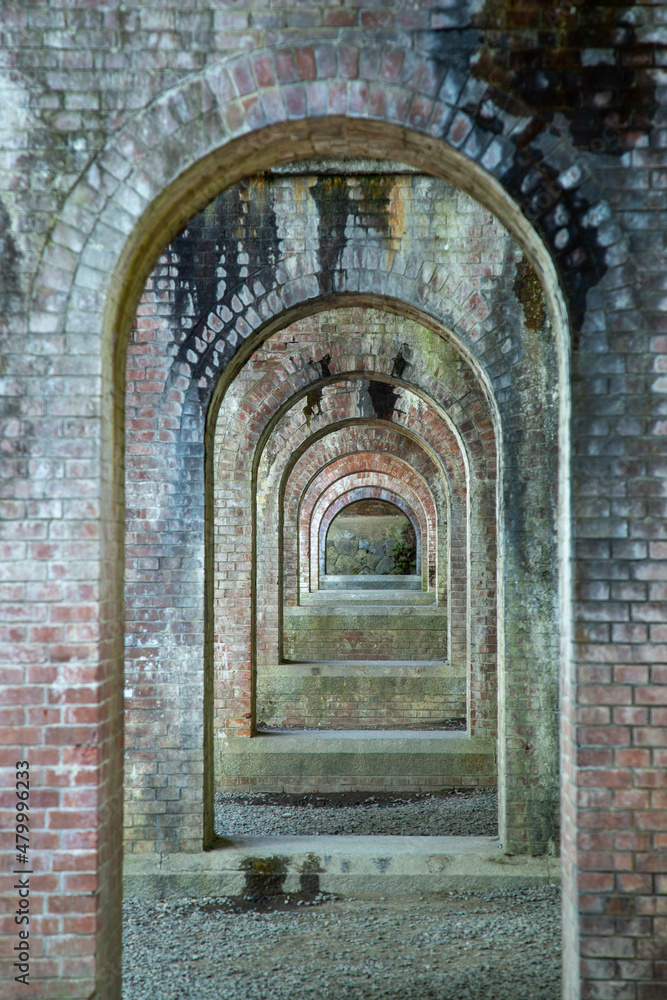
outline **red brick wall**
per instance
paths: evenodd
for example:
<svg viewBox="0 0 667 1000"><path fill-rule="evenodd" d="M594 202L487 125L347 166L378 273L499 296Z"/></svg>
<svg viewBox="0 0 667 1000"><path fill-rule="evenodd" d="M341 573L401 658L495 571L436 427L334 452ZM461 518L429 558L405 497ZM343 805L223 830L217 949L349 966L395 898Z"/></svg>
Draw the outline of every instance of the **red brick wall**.
<svg viewBox="0 0 667 1000"><path fill-rule="evenodd" d="M311 617L297 629L288 618L284 625L285 659L299 661L338 660L445 660L447 655L446 638L446 618L444 614L438 619L438 628L414 628L415 621L392 623L391 619L383 618L381 624L377 625L370 619L358 612L359 623L357 627L351 626L346 616L340 615L328 617L326 627L320 627L320 622Z"/></svg>
<svg viewBox="0 0 667 1000"><path fill-rule="evenodd" d="M649 786L664 765L664 728L659 705L645 703L644 689L664 683L662 425L665 229L663 223L662 12L656 4L555 6L487 5L475 13L426 5L344 8L290 7L278 12L242 1L233 9L62 9L53 4L16 5L3 14L3 47L12 65L4 80L13 114L4 144L2 177L4 394L3 600L5 684L22 687L24 703L5 708L7 781L11 796L17 745L36 760L34 837L46 866L53 850L69 853L71 829L88 843L79 874L97 880L96 942L88 887L64 890L63 875L44 868L35 884L36 926L50 946L34 956L33 972L43 996L72 996L117 995L118 857L113 840L121 810L106 780L119 772L115 740L120 667L107 642L119 639L121 602L104 588L121 565L116 533L122 497L112 479L123 466L116 411L122 404L122 340L135 308L134 289L164 243L237 169L260 170L281 156L368 151L415 160L434 173L445 171L496 209L541 263L545 285L562 289L571 333L573 378L564 362L558 375L571 390L574 420L565 419L560 456L568 462L567 429L573 434L575 506L562 512L578 540L572 568L578 629L573 670L564 630L563 746L567 921L566 997L622 992L632 1000L650 1000L663 992L661 874L650 869L667 825L660 791ZM519 512L532 485L519 474L556 458L543 407L557 383L548 348L523 328L518 343L501 305L485 300L482 238L469 249L471 284L438 301L442 254L416 254L424 270L393 272L382 254L350 276L333 261L312 290L303 275L265 288L279 300L262 318L336 289L358 294L360 286L441 319L483 371L503 418L502 448L518 454L502 481L507 579L525 581L522 564L538 568L507 600L503 624L517 622L501 685L531 706L528 715L511 702L502 745L514 815L544 813L535 784L541 750L552 738L539 724L554 713L536 697L541 681L529 664L555 661L552 633L540 643L530 630L553 583L553 548L534 552ZM201 497L200 399L248 330L257 328L251 304L226 321L229 347L214 363L214 342L199 348L195 330L164 396L179 420L188 351L201 360L180 443L154 441L156 460L167 455L161 511L173 486L168 470L175 451ZM200 521L183 515L182 564L140 582L149 590L168 588L175 607L197 580L190 543ZM105 822L58 825L83 753ZM166 705L188 692L187 684L160 687L177 656L157 644L142 670ZM203 749L183 747L175 724L155 736L192 775ZM57 633L83 603L105 638ZM611 819L616 830L611 851L591 851L588 830ZM174 624L162 619L161 635L185 635L202 602L195 599ZM80 725L66 706L72 697L97 718L79 750ZM199 807L182 799L179 831L201 828ZM153 755L135 777L150 792L156 767ZM534 494L530 505L548 523L554 507ZM521 351L546 358L542 383ZM150 843L165 814L144 812ZM488 308L481 328L472 317L481 300ZM649 793L649 809L626 792ZM113 351L119 337L121 358L114 373ZM569 561L562 564L567 606ZM639 709L632 721L614 710Z"/></svg>

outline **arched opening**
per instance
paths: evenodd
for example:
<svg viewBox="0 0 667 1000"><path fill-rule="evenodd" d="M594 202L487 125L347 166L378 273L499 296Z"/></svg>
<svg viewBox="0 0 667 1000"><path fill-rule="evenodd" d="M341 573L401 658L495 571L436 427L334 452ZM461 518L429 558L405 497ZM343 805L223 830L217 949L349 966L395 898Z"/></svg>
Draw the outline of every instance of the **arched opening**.
<svg viewBox="0 0 667 1000"><path fill-rule="evenodd" d="M112 341L111 332L127 330L148 268L139 262L139 256L152 263L157 257L156 248L164 244L164 233L175 233L184 220L211 195L235 178L231 168L219 172L213 179L211 168L213 162L223 163L218 154L204 166L199 164L179 180L180 197L175 197L176 189L166 191L160 206L156 205L151 218L146 217L142 226L140 238L128 244L127 252L115 277L120 293L108 301L107 330ZM541 274L549 275L545 285L551 304L557 303L554 312L557 342L560 346L559 359L562 375L567 366L567 354L563 347L565 341L563 317L556 280L547 255L537 238L496 184L474 168L467 173L475 180L470 182L482 196L483 202L490 189L492 193L491 201L502 208L501 216L511 223L511 228L521 236L522 243ZM408 143L401 137L400 148L405 150L407 159L434 176L442 176L456 159L456 153L451 160L448 153L443 159L441 143L433 142L433 149L428 149L430 141L420 137ZM240 174L250 173L254 164L265 165L292 158L305 148L312 150L309 139L300 147L298 122L290 131L289 149L271 148L270 141L258 151L256 144L248 159L238 156ZM382 140L384 126L376 130L371 123L362 143L359 139L346 141L345 149L354 151L367 144L370 136L379 140L372 151L378 156L386 155L389 147L394 154L400 147L392 144L402 131L397 129L392 136L392 126L386 126L385 141ZM191 810L193 832L201 816L206 796L202 796L202 807ZM455 170L453 175L467 186L469 181L464 178L468 164L461 158L462 171ZM561 455L567 452L567 423L563 420L562 427ZM382 297L380 293L367 292L366 302L378 302ZM501 602L501 632L507 619L507 610ZM225 149L225 158L229 152L228 165L240 150ZM501 759L504 767L507 762L506 745L501 744ZM472 357L473 353L468 346L460 346L464 357ZM566 412L566 394L562 389L562 414ZM566 497L567 473L563 473L562 486ZM407 309L415 315L420 315L412 302ZM480 368L482 380L488 390L487 376ZM235 368L244 354L242 349L233 364ZM257 340L250 337L246 343L255 347ZM515 736L511 735L509 746L511 752ZM211 827L209 822L205 839L209 839ZM210 748L213 735L209 728L208 736ZM209 635L209 649L213 647L213 636ZM187 839L170 842L186 845ZM208 182L202 184L201 180L208 172ZM266 336L269 326L262 329L262 336ZM120 415L116 427L123 427ZM123 338L121 334L121 362ZM178 838L184 832L180 828ZM174 833L174 824L169 832Z"/></svg>
<svg viewBox="0 0 667 1000"><path fill-rule="evenodd" d="M393 491L386 485L360 485L365 477L372 483L372 473L365 476L356 473L358 485L348 490L338 482L330 493L336 499L320 498L312 527L313 535L317 530L317 553L319 573L314 580L320 590L348 585L368 589L375 583L384 588L428 589L428 554L429 530L436 526L427 519L426 512L410 489L395 484ZM422 559L422 532L424 536L424 555ZM329 499L329 507L321 510Z"/></svg>
<svg viewBox="0 0 667 1000"><path fill-rule="evenodd" d="M417 539L418 533L410 517L391 501L370 499L352 501L334 516L327 529L324 541L325 574L351 577L368 576L416 576L419 562ZM346 581L350 587L355 585L355 579ZM381 581L397 585L402 581Z"/></svg>
<svg viewBox="0 0 667 1000"><path fill-rule="evenodd" d="M173 392L180 379L186 391L182 392L183 413L195 434L188 434L193 458L204 434L196 431L197 412L203 413L202 401L207 399L206 382L213 392L210 411L224 430L237 457L223 458L225 491L232 480L230 471L235 461L241 470L246 499L241 504L230 498L225 501L230 511L235 510L231 520L224 514L221 524L224 522L227 533L235 533L234 549L222 559L227 568L221 568L217 553L225 551L214 546L211 559L218 560L220 586L215 582L209 591L223 610L223 620L213 615L213 666L211 683L216 692L207 703L211 705L221 696L219 668L215 664L224 664L223 674L230 672L231 687L223 699L233 709L231 717L226 708L222 715L226 715L227 738L231 722L237 736L251 735L256 724L256 691L253 689L263 656L270 664L280 650L280 563L271 570L271 561L256 561L261 552L261 533L273 523L279 532L285 528L278 510L276 519L267 518L265 506L271 495L265 485L273 475L274 493L277 498L285 464L298 452L301 440L305 443L315 433L315 427L322 421L322 401L325 400L339 420L374 420L381 426L398 421L401 424L401 413L409 413L410 419L403 420L408 431L419 417L432 435L431 421L450 422L459 447L463 449L464 467L486 451L503 425L494 407L488 403L496 399L487 383L483 365L471 354L466 357L461 335L448 331L443 339L442 326L439 332L429 335L442 346L437 349L450 351L451 358L443 370L456 372L466 395L457 395L458 400L466 399L466 406L473 415L472 427L480 420L479 412L491 431L474 430L460 418L452 418L452 402L449 398L447 407L443 396L442 376L434 380L428 370L416 380L413 375L407 383L404 376L406 367L419 368L420 353L403 339L391 345L391 353L356 348L359 357L386 357L386 367L375 375L371 366L360 360L351 365L332 367L332 356L328 348L319 350L319 358L311 346L308 353L302 348L301 361L294 367L293 355L289 355L294 388L288 389L289 381L270 387L268 395L259 396L256 386L252 387L257 398L249 408L236 391L236 385L242 385L248 363L252 369L254 354L243 361L243 351L240 352L239 363L225 366L224 354L216 347L220 339L219 327L223 323L224 307L201 315L201 320L187 321L186 326L197 328L201 359L189 361L191 371L198 372L198 400L183 381L185 356L181 350L177 357L182 360L167 373L167 384ZM488 575L482 587L475 583L474 615L470 617L470 603L457 609L460 617L465 618L467 627L464 631L464 674L466 682L470 734L495 732L495 694L497 677L486 670L476 671L477 658L483 649L495 666L495 584ZM268 184L265 179L260 186L242 185L236 194L225 195L218 207L211 209L221 224L239 210L243 218L247 206L252 205L252 211L261 215L268 198L274 215L282 209L280 199L286 190L295 185L317 193L319 181L305 181L303 174L276 175L275 181ZM484 538L483 517L496 518L492 511L493 499L489 505L490 493L484 503L488 505L479 526L471 530L468 510L464 516L468 564L464 567L463 591L470 595L472 577L468 578L475 559L481 559L481 552L488 556L489 537ZM234 424L227 418L234 410L244 416L247 432L256 437L252 476L248 476L244 439L233 431ZM198 220L192 220L185 234L183 234L168 252L163 267L172 267L185 259L188 240L196 239ZM250 310L267 311L261 300L266 288L262 281L258 281L255 269L250 299L246 304ZM264 345L288 329L280 311L276 318L283 325L272 328L272 320L268 320L261 326ZM346 191L374 192L374 187L359 179L354 169L345 175ZM321 311L331 296L306 302L297 307L297 315L306 316ZM396 203L409 195L410 185L415 186L411 174L399 181L400 195L395 190L391 197ZM482 479L495 490L497 469L495 456ZM239 668L230 667L230 646L234 646L242 661ZM480 614L480 601L491 601L492 617ZM238 296L243 284L242 275L234 279L233 293ZM404 325L415 322L405 316L405 307L397 305L395 316L404 315ZM219 731L219 709L213 708L213 731ZM477 452L468 437L477 433L482 445ZM337 311L349 300L351 292L343 292L337 305ZM477 379L476 403L470 407L471 388ZM516 830L520 841L528 835L520 823ZM248 549L248 561L240 556L241 546L255 546ZM216 387L216 371L225 371L220 383L221 391ZM194 284L190 284L195 295L203 295L194 276ZM318 206L317 195L309 196L305 204ZM267 603L263 596L273 589L277 596ZM409 409L403 411L394 404L400 397ZM258 574L269 572L267 590ZM477 487L471 495L478 504L481 495ZM376 301L386 309L390 301L385 297ZM254 524L252 537L242 525ZM275 466L276 455L283 455L282 465ZM493 536L502 520L493 520ZM218 763L218 751L213 749L213 760ZM479 708L485 701L493 710ZM267 425L261 419L263 413L270 419ZM233 529L233 516L241 518ZM209 224L210 211L201 225ZM442 583L446 587L447 574L442 574ZM379 198L388 200L383 188ZM366 301L373 302L373 295L366 294ZM547 830L546 812L537 827L544 821ZM475 343L469 330L466 338ZM235 607L241 617L233 618ZM304 383L303 372L310 371ZM428 407L435 405L432 417ZM186 333L187 344L194 345ZM254 217L246 223L253 227ZM356 293L356 301L365 301ZM349 409L350 400L355 400L352 409ZM212 461L218 463L220 459L214 455ZM454 601L450 618L454 619ZM535 370L538 373L540 364L539 358ZM508 361L514 361L510 350ZM431 326L440 325L429 319ZM519 363L526 363L518 354ZM381 233L371 238L383 238ZM477 646L469 661L469 654ZM252 518L247 518L254 507ZM544 551L544 560L550 543ZM239 686L239 677L245 682ZM229 564L235 562L236 570ZM359 372L367 373L365 378Z"/></svg>

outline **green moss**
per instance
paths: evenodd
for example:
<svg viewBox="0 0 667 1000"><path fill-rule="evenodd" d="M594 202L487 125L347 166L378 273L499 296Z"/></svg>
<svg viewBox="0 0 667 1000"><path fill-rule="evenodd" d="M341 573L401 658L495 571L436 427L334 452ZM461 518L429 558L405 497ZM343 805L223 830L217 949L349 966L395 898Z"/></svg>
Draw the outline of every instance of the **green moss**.
<svg viewBox="0 0 667 1000"><path fill-rule="evenodd" d="M536 333L543 328L546 321L547 314L541 285L534 270L528 261L522 256L517 264L513 290L522 306L526 328Z"/></svg>

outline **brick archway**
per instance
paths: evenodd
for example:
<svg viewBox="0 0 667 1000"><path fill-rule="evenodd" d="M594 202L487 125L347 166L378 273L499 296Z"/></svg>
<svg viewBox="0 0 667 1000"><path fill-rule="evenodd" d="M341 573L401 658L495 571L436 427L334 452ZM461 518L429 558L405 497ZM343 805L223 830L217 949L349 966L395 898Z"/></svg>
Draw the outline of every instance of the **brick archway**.
<svg viewBox="0 0 667 1000"><path fill-rule="evenodd" d="M326 572L326 541L331 524L338 514L355 502L372 499L384 501L402 512L409 522L415 535L416 553L415 561L418 571L422 572L422 535L427 533L422 531L422 526L426 527L423 517L419 517L415 510L417 497L412 498L412 505L400 494L390 487L394 484L389 483L385 486L373 485L355 486L343 493L335 496L322 516L318 524L313 526L317 541L317 559L320 580Z"/></svg>
<svg viewBox="0 0 667 1000"><path fill-rule="evenodd" d="M285 516L283 530L283 562L295 565L299 562L298 554L308 547L308 536L304 533L298 541L292 528L300 522L301 514L312 487L317 488L318 480L328 472L329 464L349 458L356 462L355 456L359 450L375 455L389 454L404 461L435 493L451 527L452 535L449 551L454 563L459 569L466 561L466 536L464 512L467 500L466 470L462 453L451 446L456 442L454 436L446 439L449 445L443 454L452 461L439 466L437 458L419 443L415 437L398 428L384 429L382 435L372 422L361 427L343 426L331 434L318 440L298 458L291 469L284 488ZM291 576L285 571L283 583L283 600L288 603L298 602L299 590L308 590L311 583L306 574L298 582L295 573ZM317 456L317 444L327 446L327 456ZM465 656L465 644L456 643L459 655ZM445 481L450 489L447 497L444 487Z"/></svg>
<svg viewBox="0 0 667 1000"><path fill-rule="evenodd" d="M221 105L210 101L211 92L196 79L151 107L141 122L133 121L100 156L98 166L78 186L63 211L60 222L84 233L85 247L73 264L63 258L62 229L56 226L36 284L40 301L48 302L44 314L57 315L66 301L61 328L87 332L95 339L104 372L102 386L88 386L81 395L92 402L105 429L100 457L106 469L118 470L110 480L100 464L101 520L109 527L101 535L99 567L120 566L121 533L119 529L121 393L114 399L114 385L123 382L111 358L117 343L122 358L124 339L151 261L168 236L218 189L265 164L328 149L332 130L341 129L337 150L366 151L370 134L377 140L375 155L396 155L440 173L445 161L451 174L483 197L499 204L498 212L523 238L546 281L548 294L558 320L563 376L567 368L562 304L548 254L497 183L480 169L470 170L464 156L453 152L439 139L435 101L430 121L434 138L417 131L421 126L418 117L407 132L390 117L346 132L343 119L325 118L329 133L314 121L300 136L297 120L286 129L267 127L258 140L252 130L265 124L259 113L260 100L242 99L233 90L225 128L200 130L205 139L193 142L201 116L212 125ZM120 730L118 698L120 647L117 628L111 624L95 657L104 694L101 698L103 739L100 745L100 797L118 807L106 809L98 835L104 861L95 867L100 899L100 935L109 945L100 955L100 968L112 968L118 936L112 928L117 921L120 795L117 783L120 768L107 762L119 760L120 742L109 734ZM100 569L99 578L105 580L101 619L119 624L121 603L119 572L109 577ZM169 107L180 110L181 140L152 141L150 122L158 123ZM91 211L83 222L79 213L81 201L92 204L97 191L111 190L105 207ZM130 168L122 180L107 169L117 154ZM230 137L245 130L250 138L233 149ZM231 79L222 71L219 94L223 94ZM452 136L467 129L458 121ZM117 691L115 696L106 698L107 687ZM238 126L233 125L233 114L239 114ZM154 135L165 136L160 125ZM333 110L338 109L331 89ZM486 163L492 169L493 153ZM109 995L117 988L113 979ZM366 105L358 113L369 114ZM216 170L226 160L228 167Z"/></svg>
<svg viewBox="0 0 667 1000"><path fill-rule="evenodd" d="M390 473L373 474L364 470L343 477L322 492L313 508L308 536L310 541L309 552L311 567L311 588L317 589L325 572L326 560L325 549L327 534L333 519L354 501L372 498L385 500L401 510L409 520L415 533L417 549L416 563L418 572L427 580L428 574L428 537L435 538L435 528L433 517L429 520L423 505L423 499L406 484L396 480Z"/></svg>
<svg viewBox="0 0 667 1000"><path fill-rule="evenodd" d="M468 598L467 591L468 581L467 476L463 454L457 447L455 438L444 424L439 425L438 441L441 446L442 466L436 453L412 434L399 427L380 428L370 423L346 425L318 439L296 459L284 486L283 565L283 607L299 603L299 594L309 591L310 582L306 573L299 582L289 568L303 562L298 555L309 546L307 525L302 522L305 513L307 522L314 500L311 492L319 496L320 482L338 478L338 468L348 461L356 464L360 450L367 455L365 462L372 467L383 469L382 456L398 458L429 487L448 529L439 539L445 544L445 552L434 552L433 570L441 569L435 580L438 585L438 600L450 609L447 619L447 648L453 662L464 664L470 660L467 616ZM489 738L496 738L495 711L488 705L476 715L473 728ZM300 521L302 534L298 546L295 527Z"/></svg>
<svg viewBox="0 0 667 1000"><path fill-rule="evenodd" d="M466 94L466 81L462 79L454 95L442 64L424 55L418 68L393 44L380 45L372 63L393 67L380 88L373 72L364 80L364 64L329 45L326 57L305 45L268 49L223 60L160 97L113 136L66 203L36 279L36 286L61 298L63 286L100 290L103 307L105 279L119 290L128 278L136 300L158 252L186 221L225 187L274 163L327 153L382 156L429 167L436 176L444 174L483 203L491 201L498 216L532 243L531 228L539 230L555 258L565 263L564 288L581 283L568 281L567 264L574 277L584 262L596 272L595 229L609 220L609 208L579 163L576 152L563 141L549 141L547 128L538 124L532 160L516 146L521 118L506 114L498 118L498 130L484 131L457 102ZM80 263L62 260L66 226L85 235ZM549 221L560 204L577 231L566 242ZM583 182L587 183L586 211L566 209ZM533 226L523 221L503 195L502 183L533 221ZM98 200L98 211L84 222L78 209L81 200ZM531 182L522 184L512 169L521 158ZM570 251L577 238L592 248L583 257ZM54 284L50 276L55 270L65 279ZM141 218L141 223L131 240L126 238ZM527 113L524 124L536 125ZM227 158L232 143L237 144L232 156Z"/></svg>
<svg viewBox="0 0 667 1000"><path fill-rule="evenodd" d="M220 549L224 549L224 536L236 531L235 549L220 564L220 575L212 588L217 595L215 663L226 664L216 684L215 731L235 730L237 735L250 735L253 715L252 678L245 665L234 666L243 649L242 661L262 663L274 663L278 655L281 614L278 601L278 559L268 555L279 519L280 470L299 461L301 454L323 435L325 426L315 432L302 404L318 386L329 386L334 421L354 417L356 403L349 396L347 384L361 386L377 364L388 366L383 378L389 379L393 342L367 355L369 347L344 335L320 347L321 353L330 355L331 372L324 381L315 376L307 354L291 338L289 357L280 349L274 357L270 337L254 356L247 375L240 374L225 397L217 419L215 467L223 474ZM444 373L440 380L430 374L414 375L405 399L417 392L433 400L420 415L396 413L397 426L411 427L419 450L426 444L450 483L450 493L458 498L452 522L460 529L451 551L456 571L450 575L454 589L448 596L450 606L456 609L449 618L450 649L455 650L460 665L470 662L472 698L471 727L475 735L495 736L495 575L495 551L488 543L495 500L495 449L493 429L480 392L473 393L474 381L459 376L460 386ZM248 612L253 592L262 596L254 649ZM261 465L270 434L286 420L277 446L270 449L273 472ZM467 626L467 582L470 575L474 582L477 621ZM469 468L477 486L468 516L464 513ZM472 569L466 568L467 516L472 519ZM258 554L254 591L249 576L253 548ZM244 527L251 516L258 532L253 544ZM262 483L255 510L262 511L251 515L255 494L252 482ZM444 341L432 335L433 343L450 355ZM439 410L439 401L448 398L448 416ZM462 393L467 401L460 408L452 402ZM282 562L287 565L294 560L294 553ZM296 330L293 323L283 329ZM242 565L241 575L233 568Z"/></svg>
<svg viewBox="0 0 667 1000"><path fill-rule="evenodd" d="M318 589L318 577L322 570L322 553L318 552L321 528L325 520L327 525L335 514L329 510L329 504L336 503L336 513L342 508L337 498L339 491L349 488L350 476L361 475L367 480L375 473L384 477L387 487L399 492L411 506L414 516L419 517L419 532L423 542L424 576L428 575L429 564L435 568L436 549L435 534L436 505L431 487L424 476L424 469L419 471L402 455L391 454L364 449L367 438L361 437L356 450L347 450L339 456L326 455L318 472L299 496L298 526L300 574L300 590L305 591ZM288 532L284 527L283 549L291 555L293 547L287 545ZM443 491L441 486L438 499L443 503ZM388 485L387 475L392 478L392 487ZM447 519L447 507L443 504L442 509ZM392 435L393 440L401 440L399 435ZM437 474L437 470L433 468L427 471Z"/></svg>
<svg viewBox="0 0 667 1000"><path fill-rule="evenodd" d="M39 539L30 580L20 551L12 598L31 601L29 632L20 652L31 696L49 714L35 723L37 708L26 709L23 735L44 764L46 799L62 808L74 781L85 798L78 827L79 871L48 882L34 897L45 916L78 906L80 957L60 957L61 982L43 986L50 994L118 996L121 727L123 395L125 342L147 275L166 242L220 190L273 164L311 155L397 157L462 186L497 212L533 261L556 318L560 403L560 559L566 904L566 993L573 1000L584 990L660 991L658 959L646 939L661 929L652 851L661 838L645 808L664 761L656 689L664 680L661 520L662 362L662 265L647 248L663 244L649 222L660 198L661 117L655 110L661 37L656 8L603 9L599 34L590 41L588 14L552 7L524 37L525 11L508 7L502 16L488 3L482 10L430 8L360 13L351 30L338 28L337 9L326 27L241 34L223 44L274 45L220 60L217 35L199 49L167 31L169 54L149 52L160 68L148 78L117 83L137 50L130 31L115 54L85 71L87 33L67 40L68 52L33 23L42 13L18 10L9 21L18 38L6 79L18 113L10 115L6 168L10 220L6 246L13 251L12 226L28 251L18 277L33 274L32 252L46 245L32 290L33 313L17 308L8 396L31 405L25 454L7 453L18 470L17 515ZM529 784L530 756L540 745L519 735L502 749ZM623 92L602 93L589 81L609 57L618 65ZM196 494L198 463L189 411L180 448ZM504 528L518 528L521 482L503 494ZM174 686L170 693L193 719L202 694L195 685ZM48 807L41 832L65 851L72 845ZM65 485L44 461L51 449L68 455ZM617 936L621 958L601 959L599 933ZM182 827L190 848L200 847L201 816L195 806L192 825ZM583 153L597 128L612 158ZM613 822L621 830L610 844L589 830ZM39 191L44 166L59 176L57 191ZM53 976L50 952L34 961L38 975ZM57 560L56 579L44 581L46 550ZM40 75L61 62L49 95ZM634 252L647 267L639 296ZM196 746L187 764L197 774L203 748ZM568 314L576 353L570 381ZM419 282L404 306L419 311ZM591 171L597 171L614 204L606 202ZM571 472L579 500L571 512L569 496ZM64 902L59 897L64 881L77 886ZM524 432L509 421L504 442ZM528 562L540 554L528 544L520 552ZM569 624L575 586L577 633ZM165 824L158 837L169 843L175 829ZM146 848L155 844L155 827L146 827ZM75 99L52 111L70 87ZM571 79L583 86L572 107ZM292 302L282 302L273 315L275 323ZM76 356L76 376L62 364ZM53 637L65 621L66 643ZM563 59L565 68L535 69ZM536 49L525 56L526 36ZM465 350L463 331L452 333Z"/></svg>

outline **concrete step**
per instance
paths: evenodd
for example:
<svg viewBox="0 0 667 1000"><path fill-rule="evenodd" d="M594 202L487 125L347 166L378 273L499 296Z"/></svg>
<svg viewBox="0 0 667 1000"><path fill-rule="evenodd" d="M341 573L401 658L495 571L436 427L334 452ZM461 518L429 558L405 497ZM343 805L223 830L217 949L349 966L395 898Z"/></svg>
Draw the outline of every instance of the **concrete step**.
<svg viewBox="0 0 667 1000"><path fill-rule="evenodd" d="M244 895L256 896L297 892L368 896L514 888L559 883L560 869L558 858L505 855L496 837L300 836L296 837L239 837L223 842L219 848L199 854L126 854L124 865L124 895L128 898L166 898Z"/></svg>
<svg viewBox="0 0 667 1000"><path fill-rule="evenodd" d="M319 581L320 591L337 590L391 589L396 590L422 590L422 579L420 575L380 575L374 574L352 575L322 574Z"/></svg>
<svg viewBox="0 0 667 1000"><path fill-rule="evenodd" d="M313 621L315 628L328 626L318 624L318 619L349 621L372 619L391 619L393 628L411 627L408 623L414 619L420 622L414 627L432 627L424 622L435 621L440 623L437 627L446 627L447 616L444 608L433 605L427 606L419 605L415 606L392 603L346 603L338 600L334 602L325 602L304 606L286 607L283 612L286 625L298 628L301 621ZM353 628L352 625L340 625L335 627ZM366 627L379 627L377 623Z"/></svg>
<svg viewBox="0 0 667 1000"><path fill-rule="evenodd" d="M466 716L466 680L464 664L455 666L443 661L324 660L303 662L288 662L258 665L256 691L257 718L263 729L305 728L319 730L367 729L378 726L397 729L412 728L436 729L445 721Z"/></svg>
<svg viewBox="0 0 667 1000"><path fill-rule="evenodd" d="M418 660L318 660L299 662L292 661L259 665L257 671L273 676L300 677L315 676L356 677L360 676L379 677L465 677L465 666L454 667L448 661Z"/></svg>
<svg viewBox="0 0 667 1000"><path fill-rule="evenodd" d="M395 730L327 730L275 731L251 737L231 737L223 742L219 760L218 785L221 790L250 789L266 791L328 791L335 786L345 790L430 791L438 788L492 786L495 782L497 769L495 743L490 740L469 737L459 731Z"/></svg>
<svg viewBox="0 0 667 1000"><path fill-rule="evenodd" d="M333 600L317 599L302 606L283 608L283 657L289 661L348 659L444 659L447 655L447 615L444 608L433 603L434 595L421 592L404 592L411 600L396 603L397 591L380 594L376 591L369 591L361 598L347 599L349 592L338 592Z"/></svg>
<svg viewBox="0 0 667 1000"><path fill-rule="evenodd" d="M436 595L434 591L411 590L387 590L368 589L356 591L352 590L320 591L302 593L300 599L300 606L309 608L324 607L328 608L342 606L364 607L368 605L385 606L396 606L402 608L421 606L435 606Z"/></svg>

